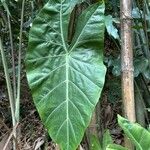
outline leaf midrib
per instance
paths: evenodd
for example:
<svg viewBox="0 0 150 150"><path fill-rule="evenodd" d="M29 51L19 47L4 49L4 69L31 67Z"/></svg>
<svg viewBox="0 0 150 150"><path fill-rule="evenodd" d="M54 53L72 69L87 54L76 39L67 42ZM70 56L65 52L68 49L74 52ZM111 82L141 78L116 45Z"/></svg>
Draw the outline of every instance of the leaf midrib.
<svg viewBox="0 0 150 150"><path fill-rule="evenodd" d="M64 49L66 53L65 60L66 58L66 113L67 117L66 115L67 126L66 124L67 132L67 136L66 134L67 138L67 150L69 150L69 114L68 109L69 97L69 93L68 89L69 85L68 87L69 79L69 74L67 73L69 73L68 69L69 71L68 60L69 62L68 58L69 60L68 55L68 51L66 47L65 39L64 38L63 27L62 12L62 2L61 0L60 15L60 29L62 42Z"/></svg>
<svg viewBox="0 0 150 150"><path fill-rule="evenodd" d="M64 37L63 29L63 25L62 12L62 7L63 5L61 0L60 13L60 30L61 34L60 32L61 36L62 42L64 49L66 53L68 52L67 49Z"/></svg>
<svg viewBox="0 0 150 150"><path fill-rule="evenodd" d="M60 15L60 29L62 42L64 49L66 53L65 59L66 63L66 71L65 69L66 73L66 108L67 106L66 111L66 113L67 117L66 115L67 127L66 125L67 131L67 150L69 150L69 88L68 90L69 86L69 56L71 52L72 51L73 51L77 44L79 40L82 35L82 34L88 23L90 19L93 15L97 9L95 9L95 10L88 19L85 25L82 30L80 35L78 37L75 43L72 48L70 47L69 49L71 50L67 50L66 43L64 38L63 27L62 11L62 2L61 0Z"/></svg>

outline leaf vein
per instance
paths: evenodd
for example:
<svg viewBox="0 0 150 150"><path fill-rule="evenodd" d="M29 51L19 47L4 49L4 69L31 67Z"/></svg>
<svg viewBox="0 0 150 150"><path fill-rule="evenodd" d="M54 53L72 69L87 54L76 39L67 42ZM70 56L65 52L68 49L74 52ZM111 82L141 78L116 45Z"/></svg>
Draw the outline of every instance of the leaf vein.
<svg viewBox="0 0 150 150"><path fill-rule="evenodd" d="M62 42L64 48L67 54L67 51L68 53L66 46L65 40L64 39L63 26L62 13L62 5L63 5L61 0L60 14L60 30Z"/></svg>
<svg viewBox="0 0 150 150"><path fill-rule="evenodd" d="M67 120L68 119L65 119L62 124L59 128L56 135L56 140L58 136L61 129Z"/></svg>
<svg viewBox="0 0 150 150"><path fill-rule="evenodd" d="M64 54L62 55L49 56L39 58L28 60L29 61L34 62L38 61L42 59L51 58L62 57L66 55Z"/></svg>
<svg viewBox="0 0 150 150"><path fill-rule="evenodd" d="M91 15L84 26L82 30L75 43L71 49L70 49L69 53L74 50L74 49L77 45L80 39L80 38L82 35L84 31L84 30L88 24L89 22L89 21L93 15L96 11L97 9L91 14Z"/></svg>
<svg viewBox="0 0 150 150"><path fill-rule="evenodd" d="M86 78L96 86L99 88L101 88L99 86L95 84L92 80L81 72L80 72L76 69L71 66L69 66L71 70L72 70L80 74Z"/></svg>
<svg viewBox="0 0 150 150"><path fill-rule="evenodd" d="M70 100L69 100L74 107L75 107L79 114L81 118L83 124L85 127L85 124L83 120L85 119L83 118L80 111L76 105Z"/></svg>
<svg viewBox="0 0 150 150"><path fill-rule="evenodd" d="M45 96L41 99L37 105L41 102L50 94L55 90L62 84L66 82L66 80L64 80L64 81L60 83L47 93L46 96Z"/></svg>
<svg viewBox="0 0 150 150"><path fill-rule="evenodd" d="M65 103L65 101L61 103L49 114L49 115L46 120L45 123L47 123L49 119L53 114L55 112Z"/></svg>
<svg viewBox="0 0 150 150"><path fill-rule="evenodd" d="M52 41L47 41L47 44L51 44L63 47L63 45Z"/></svg>
<svg viewBox="0 0 150 150"><path fill-rule="evenodd" d="M86 65L89 65L93 67L92 65L88 63L75 58L70 55L70 58L76 61L76 62L83 63Z"/></svg>
<svg viewBox="0 0 150 150"><path fill-rule="evenodd" d="M70 124L73 134L75 141L77 141L77 139L75 135L75 133L71 120L69 119Z"/></svg>
<svg viewBox="0 0 150 150"><path fill-rule="evenodd" d="M92 106L93 108L94 106L94 105L89 99L85 93L75 84L71 81L68 81L73 85L75 86L73 87L77 87L76 88L88 101Z"/></svg>

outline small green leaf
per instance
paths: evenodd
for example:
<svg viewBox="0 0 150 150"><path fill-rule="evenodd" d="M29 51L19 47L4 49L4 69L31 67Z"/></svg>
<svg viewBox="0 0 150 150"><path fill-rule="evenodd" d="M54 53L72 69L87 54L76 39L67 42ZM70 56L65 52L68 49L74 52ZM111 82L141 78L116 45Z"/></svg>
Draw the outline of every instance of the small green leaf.
<svg viewBox="0 0 150 150"><path fill-rule="evenodd" d="M112 16L110 15L106 16L105 17L105 23L108 34L115 38L115 39L119 39L119 36L117 28L112 24L115 22L117 22L116 19L112 18Z"/></svg>
<svg viewBox="0 0 150 150"><path fill-rule="evenodd" d="M101 144L100 143L98 137L97 137L94 135L93 134L90 138L90 150L102 150Z"/></svg>
<svg viewBox="0 0 150 150"><path fill-rule="evenodd" d="M142 14L143 16L143 12L141 10L140 11L138 7L134 8L133 7L132 13L132 17L135 19L140 19L141 17Z"/></svg>
<svg viewBox="0 0 150 150"><path fill-rule="evenodd" d="M147 67L148 67L149 62L148 59L144 58L146 57L140 56L142 57L136 58L134 60L134 76L137 77L140 73L144 73L145 72Z"/></svg>
<svg viewBox="0 0 150 150"><path fill-rule="evenodd" d="M109 144L113 144L113 141L109 131L108 129L104 134L103 137L103 143L102 141L103 150L107 149L106 148Z"/></svg>
<svg viewBox="0 0 150 150"><path fill-rule="evenodd" d="M150 79L150 69L149 65L150 67L150 62L149 60L148 65L144 72L143 73L147 79Z"/></svg>
<svg viewBox="0 0 150 150"><path fill-rule="evenodd" d="M125 134L135 145L137 149L138 150L150 150L150 132L149 132L138 124L136 123L131 123L126 119L118 115L118 122L120 126L123 130Z"/></svg>
<svg viewBox="0 0 150 150"><path fill-rule="evenodd" d="M120 145L115 144L111 144L107 146L106 149L107 150L128 150L128 149L123 147Z"/></svg>
<svg viewBox="0 0 150 150"><path fill-rule="evenodd" d="M121 60L120 55L118 58L113 60L112 63L113 68L112 71L113 75L118 76L122 75L121 74Z"/></svg>

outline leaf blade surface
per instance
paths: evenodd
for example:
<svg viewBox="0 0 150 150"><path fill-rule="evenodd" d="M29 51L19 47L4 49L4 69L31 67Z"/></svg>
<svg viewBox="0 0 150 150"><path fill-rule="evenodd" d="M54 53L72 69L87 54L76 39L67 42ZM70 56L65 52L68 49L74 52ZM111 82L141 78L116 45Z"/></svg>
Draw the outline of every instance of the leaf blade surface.
<svg viewBox="0 0 150 150"><path fill-rule="evenodd" d="M137 150L150 150L150 135L149 131L144 128L138 124L136 123L132 123L130 122L126 119L118 115L118 121L119 125L123 130L128 138L133 142L136 147Z"/></svg>
<svg viewBox="0 0 150 150"><path fill-rule="evenodd" d="M102 16L104 12L104 5L100 5L99 3L93 5L83 12L78 20L76 32L71 45L68 45L67 40L69 22L69 18L74 5L82 1L59 1L50 0L44 7L36 18L30 31L29 46L26 59L27 72L27 76L29 84L30 85L34 101L41 118L49 133L53 140L60 145L61 149L66 150L75 150L83 137L84 132L90 121L94 109L97 103L103 87L106 69L103 63L103 59L102 55L104 35L104 21ZM78 30L79 23L82 28ZM92 28L93 31L90 35L89 32ZM81 25L82 21L84 25ZM83 21L82 18L86 19Z"/></svg>

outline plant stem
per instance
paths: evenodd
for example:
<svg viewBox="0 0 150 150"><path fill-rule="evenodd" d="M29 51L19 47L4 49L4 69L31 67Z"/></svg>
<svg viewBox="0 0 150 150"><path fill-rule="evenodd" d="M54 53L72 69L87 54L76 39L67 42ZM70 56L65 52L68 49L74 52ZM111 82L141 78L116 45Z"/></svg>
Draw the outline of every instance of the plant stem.
<svg viewBox="0 0 150 150"><path fill-rule="evenodd" d="M6 77L6 81L8 93L10 104L11 109L12 121L13 126L14 128L16 124L15 113L15 109L14 104L13 93L11 85L10 77L9 74L8 67L5 55L2 44L2 40L0 36L0 50L2 58L3 65L4 69L5 77Z"/></svg>
<svg viewBox="0 0 150 150"><path fill-rule="evenodd" d="M15 66L14 51L13 41L12 34L11 23L9 14L7 13L8 24L9 32L9 36L10 40L11 50L12 64L13 78L13 86L14 100L16 99L16 75ZM15 105L15 102L14 103Z"/></svg>
<svg viewBox="0 0 150 150"><path fill-rule="evenodd" d="M135 110L134 93L134 79L133 70L134 72L133 63L133 58L132 39L132 14L131 16L132 8L132 4L131 0L121 0L121 40L122 44L121 45L121 59L122 77L122 99L123 99L125 118L126 116L128 120L132 122L135 122ZM134 149L130 141L126 138L125 139L125 146L131 150Z"/></svg>
<svg viewBox="0 0 150 150"><path fill-rule="evenodd" d="M21 19L20 30L19 46L18 63L18 73L17 88L17 93L16 104L15 115L17 122L18 123L19 123L20 113L20 94L21 80L21 56L22 42L22 38L23 26L24 12L25 0L23 0L22 3Z"/></svg>

